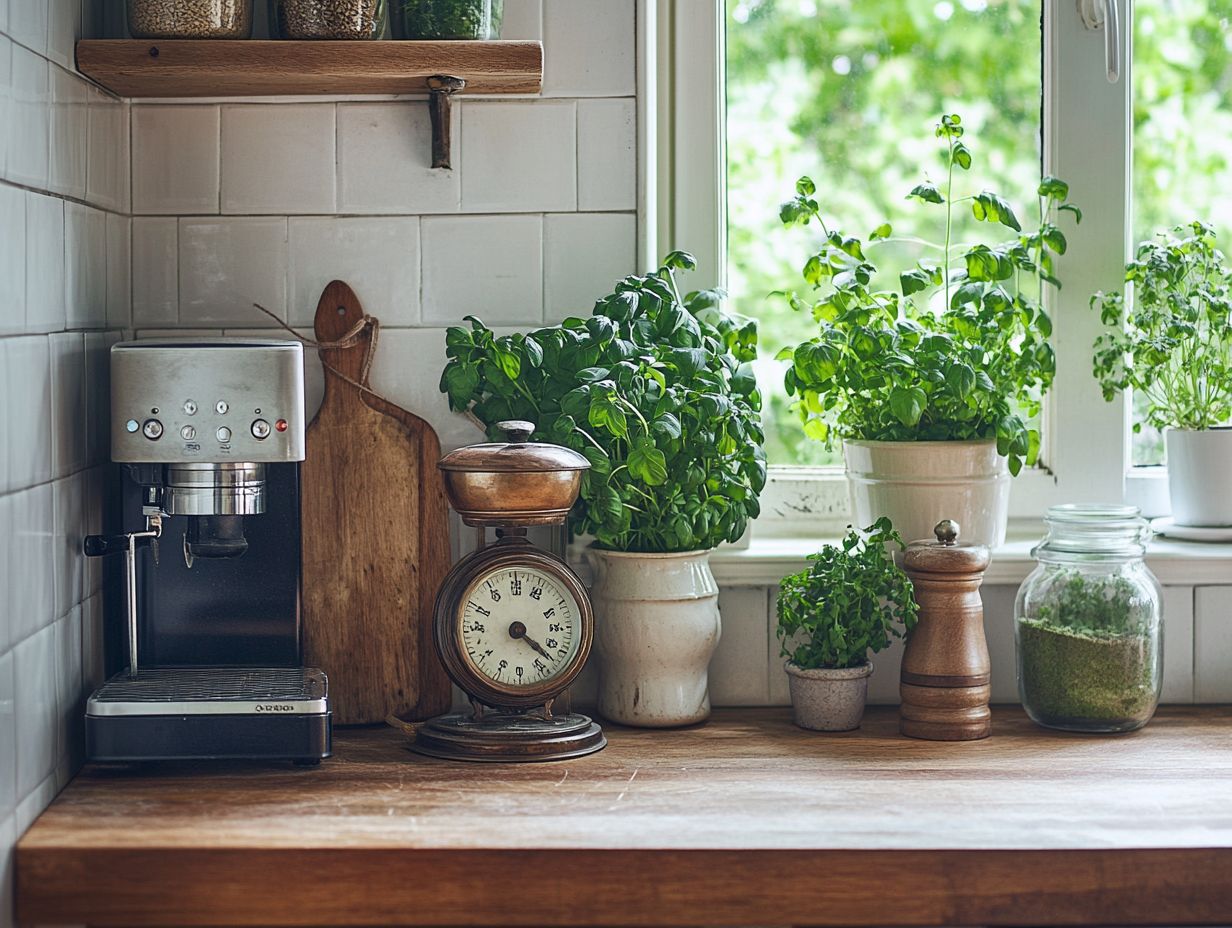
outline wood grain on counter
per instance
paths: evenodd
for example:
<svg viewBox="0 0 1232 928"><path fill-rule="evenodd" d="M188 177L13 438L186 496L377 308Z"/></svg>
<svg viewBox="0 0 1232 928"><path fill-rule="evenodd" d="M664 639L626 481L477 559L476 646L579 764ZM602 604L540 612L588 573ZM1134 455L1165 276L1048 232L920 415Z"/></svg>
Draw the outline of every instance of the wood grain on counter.
<svg viewBox="0 0 1232 928"><path fill-rule="evenodd" d="M1140 924L1232 922L1232 708L1168 708L1141 732L1113 738L1040 731L1016 709L996 709L992 739L955 745L901 738L894 710L871 710L861 732L826 736L794 729L785 709L719 711L709 724L674 732L608 728L609 748L591 757L549 765L465 765L411 755L404 736L386 728L336 733L336 757L315 770L239 764L86 769L38 820L16 850L18 921L104 925L359 925Z"/></svg>

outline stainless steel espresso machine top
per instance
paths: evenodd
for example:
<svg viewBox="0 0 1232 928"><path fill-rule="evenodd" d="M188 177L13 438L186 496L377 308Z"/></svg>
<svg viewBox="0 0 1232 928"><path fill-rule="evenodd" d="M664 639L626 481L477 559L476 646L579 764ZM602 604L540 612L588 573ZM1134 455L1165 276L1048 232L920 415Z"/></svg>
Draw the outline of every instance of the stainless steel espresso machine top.
<svg viewBox="0 0 1232 928"><path fill-rule="evenodd" d="M121 465L122 532L86 538L87 555L123 554L127 620L123 636L108 637L108 651L123 652L126 665L88 699L87 750L94 760L237 757L290 759L311 764L330 754L330 716L325 675L302 666L300 614L301 551L299 470L305 447L303 352L299 342L268 339L160 339L119 343L111 351L111 458Z"/></svg>

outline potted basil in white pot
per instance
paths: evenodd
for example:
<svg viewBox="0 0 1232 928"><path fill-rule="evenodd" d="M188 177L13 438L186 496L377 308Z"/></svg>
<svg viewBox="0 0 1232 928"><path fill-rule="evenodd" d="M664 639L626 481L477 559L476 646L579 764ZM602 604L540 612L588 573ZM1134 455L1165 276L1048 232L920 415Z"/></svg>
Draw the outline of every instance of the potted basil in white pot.
<svg viewBox="0 0 1232 928"><path fill-rule="evenodd" d="M1037 460L1040 433L1031 423L1056 372L1049 318L1042 305L1045 286L1058 286L1053 258L1066 250L1065 236L1055 223L1061 210L1080 218L1063 181L1045 176L1037 187L1039 226L1025 233L1010 203L991 191L961 194L954 179L971 168L973 159L958 115L945 115L935 130L943 145L944 184L918 183L908 198L942 207L937 243L917 236L896 236L887 222L873 229L867 245L825 221L816 183L804 176L779 213L785 226L818 223L823 239L801 269L812 293L784 293L794 310L810 313L819 328L811 338L778 354L789 363L785 384L808 436L831 445L841 440L856 521L864 525L886 515L907 538L927 537L944 517L959 520L974 542L996 547L1005 537L1010 477ZM888 289L882 281L871 250L889 243L921 250L921 258ZM1012 230L1013 237L990 243L959 243L960 218L968 210L976 228L961 230L968 238L986 222Z"/></svg>
<svg viewBox="0 0 1232 928"><path fill-rule="evenodd" d="M448 362L440 384L454 410L471 412L491 432L498 421L514 418L536 422L533 440L560 443L585 455L591 465L569 519L573 533L595 539L587 552L594 576L590 591L596 615L595 650L599 672L599 713L629 726L668 727L700 722L710 715L707 669L720 637L718 589L709 566L709 552L720 543L738 540L759 512L758 497L767 479L758 393L752 369L757 337L754 322L723 312L715 292L679 293L673 272L695 266L692 256L674 251L652 275L627 277L594 305L593 315L523 334L498 336L474 319L470 328L451 328L447 335Z"/></svg>
<svg viewBox="0 0 1232 928"><path fill-rule="evenodd" d="M811 556L809 568L781 580L777 602L778 633L786 661L795 723L802 728L824 731L846 731L858 728L864 713L869 676L874 672L868 656L889 646L894 638L904 638L917 622L918 609L911 580L893 561L892 548L903 551L906 547L888 519L883 518L860 533L850 529L840 544L827 546Z"/></svg>
<svg viewBox="0 0 1232 928"><path fill-rule="evenodd" d="M1121 293L1096 293L1091 300L1109 329L1094 345L1094 369L1107 400L1128 388L1146 397L1145 423L1165 431L1169 489L1174 523L1186 527L1232 527L1232 430L1225 425L1232 417L1232 277L1211 226L1195 220L1140 244L1134 260L1127 265L1125 280L1133 285L1132 308Z"/></svg>

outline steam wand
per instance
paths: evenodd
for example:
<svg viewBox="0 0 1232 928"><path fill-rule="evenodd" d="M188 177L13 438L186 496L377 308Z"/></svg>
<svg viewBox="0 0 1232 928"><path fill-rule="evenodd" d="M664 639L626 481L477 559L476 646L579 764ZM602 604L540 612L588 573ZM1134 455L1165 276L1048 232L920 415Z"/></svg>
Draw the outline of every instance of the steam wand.
<svg viewBox="0 0 1232 928"><path fill-rule="evenodd" d="M123 550L125 554L127 623L129 659L128 675L131 680L138 677L138 633L137 610L136 555L138 545L153 543L162 535L162 513L146 514L146 531L113 535L88 535L84 540L83 548L85 555L93 557L103 556Z"/></svg>

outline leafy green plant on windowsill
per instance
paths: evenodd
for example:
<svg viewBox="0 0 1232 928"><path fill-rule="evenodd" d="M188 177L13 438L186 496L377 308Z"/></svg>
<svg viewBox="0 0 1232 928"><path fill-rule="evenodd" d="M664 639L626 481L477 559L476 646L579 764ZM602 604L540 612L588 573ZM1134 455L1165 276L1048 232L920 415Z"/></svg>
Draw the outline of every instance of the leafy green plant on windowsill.
<svg viewBox="0 0 1232 928"><path fill-rule="evenodd" d="M472 316L469 327L449 328L446 338L447 363L440 382L453 410L471 412L496 440L496 422L517 418L537 423L532 440L560 443L585 455L592 467L583 476L580 497L569 517L573 532L595 536L598 547L619 551L674 552L709 549L724 541L736 541L759 512L758 496L767 479L758 391L752 369L757 337L755 322L723 312L716 291L680 293L673 272L695 267L693 256L673 251L654 274L627 277L595 304L591 318L569 318L559 325L500 337Z"/></svg>
<svg viewBox="0 0 1232 928"><path fill-rule="evenodd" d="M803 669L839 669L857 667L867 663L869 655L890 646L893 638L902 638L915 626L918 614L911 581L894 561L888 546L895 545L900 551L906 548L888 518L882 518L861 533L850 528L839 546L826 546L810 557L810 567L781 581L777 604L778 632L784 656Z"/></svg>
<svg viewBox="0 0 1232 928"><path fill-rule="evenodd" d="M889 224L879 225L869 236L868 250L887 242L905 242L921 247L930 257L901 275L897 291L878 289L877 268L860 239L846 235L824 219L815 183L808 176L798 180L795 197L782 205L779 216L785 225L818 223L825 239L801 269L814 294L784 293L794 310L810 313L819 326L816 336L779 354L790 362L785 383L807 435L831 445L841 438L892 441L995 439L1013 474L1037 458L1040 434L1029 425L1056 373L1050 320L1042 305L1046 286L1059 287L1054 264L1068 245L1056 219L1062 210L1081 220L1080 210L1068 201L1068 184L1054 177L1043 177L1037 188L1039 226L1025 232L1008 200L988 190L962 195L956 192L955 174L969 171L974 160L959 115L944 115L935 130L943 143L944 184L925 181L914 187L907 197L944 210L944 238L940 243L918 236L896 237ZM956 243L952 240L957 207L970 208L974 219L1012 230L1014 237L992 242Z"/></svg>
<svg viewBox="0 0 1232 928"><path fill-rule="evenodd" d="M1216 244L1215 230L1206 224L1195 220L1140 244L1134 260L1127 265L1125 279L1134 289L1131 309L1122 293L1100 291L1090 301L1110 330L1098 338L1094 347L1094 371L1107 401L1128 388L1142 393L1147 399L1146 422L1154 427L1199 431L1213 428L1232 419L1232 274ZM1134 431L1140 431L1142 423L1135 422Z"/></svg>

